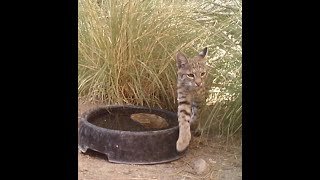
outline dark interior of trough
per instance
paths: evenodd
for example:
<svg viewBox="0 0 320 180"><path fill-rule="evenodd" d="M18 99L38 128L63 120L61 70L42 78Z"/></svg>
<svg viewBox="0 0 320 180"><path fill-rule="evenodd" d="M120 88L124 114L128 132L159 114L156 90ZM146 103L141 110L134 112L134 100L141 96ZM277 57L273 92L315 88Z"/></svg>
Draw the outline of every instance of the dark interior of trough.
<svg viewBox="0 0 320 180"><path fill-rule="evenodd" d="M137 108L133 107L116 107L111 108L103 108L98 111L92 112L87 118L88 122L100 127L109 129L127 131L153 131L172 128L178 125L177 117L175 113L160 110L160 109Z"/></svg>

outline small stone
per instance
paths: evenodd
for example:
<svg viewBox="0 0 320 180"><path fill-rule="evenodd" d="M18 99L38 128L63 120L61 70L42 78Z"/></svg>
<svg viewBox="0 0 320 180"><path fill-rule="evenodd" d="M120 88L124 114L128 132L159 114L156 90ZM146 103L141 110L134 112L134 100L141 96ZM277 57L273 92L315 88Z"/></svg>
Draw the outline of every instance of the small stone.
<svg viewBox="0 0 320 180"><path fill-rule="evenodd" d="M200 174L204 173L207 169L207 165L206 161L200 158L193 162L193 168L196 173L196 174Z"/></svg>

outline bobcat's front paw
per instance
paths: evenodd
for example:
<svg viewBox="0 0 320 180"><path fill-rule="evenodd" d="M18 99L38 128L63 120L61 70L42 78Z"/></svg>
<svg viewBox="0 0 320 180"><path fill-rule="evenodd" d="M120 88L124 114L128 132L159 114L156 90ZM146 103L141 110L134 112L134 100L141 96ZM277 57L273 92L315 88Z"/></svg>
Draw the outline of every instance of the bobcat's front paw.
<svg viewBox="0 0 320 180"><path fill-rule="evenodd" d="M178 152L182 152L183 151L187 148L189 144L191 139L191 135L190 131L188 131L186 132L182 134L181 133L176 143L176 148Z"/></svg>

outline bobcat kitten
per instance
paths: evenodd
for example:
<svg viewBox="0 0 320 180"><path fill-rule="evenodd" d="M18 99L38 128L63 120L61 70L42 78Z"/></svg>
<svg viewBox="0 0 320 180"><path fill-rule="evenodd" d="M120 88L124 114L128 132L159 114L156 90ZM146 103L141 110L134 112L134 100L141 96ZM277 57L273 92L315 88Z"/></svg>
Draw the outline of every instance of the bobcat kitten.
<svg viewBox="0 0 320 180"><path fill-rule="evenodd" d="M176 144L176 149L180 152L186 149L191 139L191 131L198 128L197 113L199 106L205 100L204 92L205 94L205 80L207 76L206 69L205 57L207 54L207 46L199 54L189 60L183 53L177 52L176 59L178 71L177 87L178 103L178 111L179 133L179 137Z"/></svg>

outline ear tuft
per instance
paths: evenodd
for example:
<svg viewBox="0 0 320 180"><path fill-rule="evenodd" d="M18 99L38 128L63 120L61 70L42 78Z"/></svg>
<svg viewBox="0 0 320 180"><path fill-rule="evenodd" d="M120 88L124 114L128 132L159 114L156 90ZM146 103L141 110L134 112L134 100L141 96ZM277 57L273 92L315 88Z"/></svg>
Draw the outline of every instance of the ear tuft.
<svg viewBox="0 0 320 180"><path fill-rule="evenodd" d="M206 46L199 54L199 56L201 56L203 58L207 55L208 49Z"/></svg>

